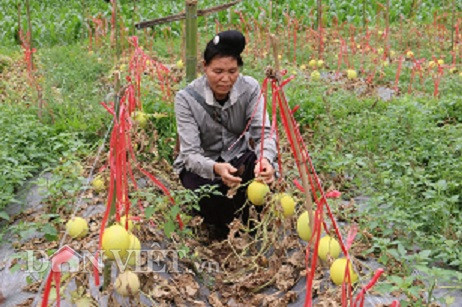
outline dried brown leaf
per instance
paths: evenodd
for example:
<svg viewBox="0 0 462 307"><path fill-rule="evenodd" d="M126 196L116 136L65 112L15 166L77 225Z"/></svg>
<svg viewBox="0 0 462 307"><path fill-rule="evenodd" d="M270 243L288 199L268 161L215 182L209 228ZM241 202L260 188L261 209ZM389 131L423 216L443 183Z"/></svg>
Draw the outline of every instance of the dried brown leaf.
<svg viewBox="0 0 462 307"><path fill-rule="evenodd" d="M213 306L214 307L224 307L224 306L221 302L219 298L219 294L217 292L213 292L210 296L209 294L208 300L209 304Z"/></svg>
<svg viewBox="0 0 462 307"><path fill-rule="evenodd" d="M197 295L198 292L200 287L192 275L188 274L183 274L175 277L176 284L179 291L184 297L188 299L193 298Z"/></svg>
<svg viewBox="0 0 462 307"><path fill-rule="evenodd" d="M293 287L295 283L295 271L293 266L289 265L282 265L281 267L275 276L276 281L275 283L276 287L280 290L285 291Z"/></svg>

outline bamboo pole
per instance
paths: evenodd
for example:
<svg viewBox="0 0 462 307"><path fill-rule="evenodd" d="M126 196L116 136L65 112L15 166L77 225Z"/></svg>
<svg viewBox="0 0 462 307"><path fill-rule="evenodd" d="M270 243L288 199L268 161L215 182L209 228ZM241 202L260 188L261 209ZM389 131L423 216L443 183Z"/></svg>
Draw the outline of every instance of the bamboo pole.
<svg viewBox="0 0 462 307"><path fill-rule="evenodd" d="M454 48L454 39L455 21L456 4L455 0L453 0L452 3L452 13L451 30L451 51L455 51Z"/></svg>
<svg viewBox="0 0 462 307"><path fill-rule="evenodd" d="M186 60L186 23L183 19L180 23L182 31L181 32L181 59L185 64Z"/></svg>
<svg viewBox="0 0 462 307"><path fill-rule="evenodd" d="M191 82L195 79L196 75L197 61L197 0L186 0L186 78L187 82Z"/></svg>
<svg viewBox="0 0 462 307"><path fill-rule="evenodd" d="M26 0L26 9L27 19L28 25L27 38L29 45L30 50L32 50L33 49L32 34L31 20L30 13L30 9L29 0ZM34 69L33 56L32 52L30 55L31 67L32 71Z"/></svg>
<svg viewBox="0 0 462 307"><path fill-rule="evenodd" d="M133 0L133 6L132 23L132 27L131 32L130 30L131 35L135 35L136 31L135 26L135 21L137 9L136 2L138 0Z"/></svg>
<svg viewBox="0 0 462 307"><path fill-rule="evenodd" d="M114 75L115 95L114 100L115 120L116 122L119 121L120 101L121 96L120 91L121 86L120 81L120 71L116 71L113 75ZM117 185L115 181L114 184L114 188L113 197L112 201L109 216L109 220L115 214L116 210L116 202L117 198L116 195ZM116 148L114 148L114 156L117 156ZM117 177L116 180L120 180Z"/></svg>
<svg viewBox="0 0 462 307"><path fill-rule="evenodd" d="M390 32L389 34L390 28L389 24L390 22L390 0L387 0L386 3L385 21L386 25L386 33L384 50L385 50L387 58L389 55L389 48L390 50L389 40Z"/></svg>
<svg viewBox="0 0 462 307"><path fill-rule="evenodd" d="M322 15L321 17L322 11L321 13L322 5L322 0L317 0L317 15L315 27L317 29L319 29L321 22L321 21Z"/></svg>
<svg viewBox="0 0 462 307"><path fill-rule="evenodd" d="M114 20L115 34L116 53L116 59L118 64L120 58L121 52L120 40L119 36L120 34L120 30L118 26L118 22L117 5L117 1L115 0L113 0L113 2Z"/></svg>
<svg viewBox="0 0 462 307"><path fill-rule="evenodd" d="M309 226L312 231L313 229L313 206L308 177L306 166L306 158L303 153L305 149L300 146L297 135L295 131L296 128L293 123L291 119L291 112L288 105L285 95L282 94L281 97L283 101L281 110L282 114L287 120L288 127L289 131L288 131L291 138L294 142L294 148L295 152L293 154L295 155L302 182L302 185L305 192L305 204L308 212L309 218ZM275 61L275 77L278 83L280 82L280 77L279 73L280 69L278 55L278 43L277 39L275 35L271 34L270 39L272 44L274 61Z"/></svg>
<svg viewBox="0 0 462 307"><path fill-rule="evenodd" d="M366 13L366 0L363 0L362 7L363 23L363 28L366 29L367 22Z"/></svg>
<svg viewBox="0 0 462 307"><path fill-rule="evenodd" d="M18 1L17 8L18 21L18 25L17 34L16 32L18 39L19 43L20 41L20 39L19 35L21 32L22 27L21 22L21 3L19 2Z"/></svg>
<svg viewBox="0 0 462 307"><path fill-rule="evenodd" d="M120 70L113 73L114 79L114 88L115 94L114 101L115 119L116 123L119 119L120 103L120 90L121 86L120 81ZM102 290L106 290L109 285L110 285L111 279L112 264L112 260L108 259L104 260L103 275L103 281ZM114 183L113 196L109 213L108 220L111 220L112 216L116 213L117 190L117 186L116 181ZM117 157L117 150L118 149L114 148L114 156ZM118 177L116 180L120 180Z"/></svg>
<svg viewBox="0 0 462 307"><path fill-rule="evenodd" d="M318 43L318 59L321 59L322 57L322 48L323 50L322 43L322 0L317 0L317 25L319 42Z"/></svg>
<svg viewBox="0 0 462 307"><path fill-rule="evenodd" d="M86 13L86 9L85 0L81 0L80 3L81 3L82 11L82 31L81 38L82 40L85 36L86 30L86 18L87 14Z"/></svg>
<svg viewBox="0 0 462 307"><path fill-rule="evenodd" d="M412 5L411 3L411 8L409 18L412 20L414 20L416 13L419 3L419 0L413 0Z"/></svg>

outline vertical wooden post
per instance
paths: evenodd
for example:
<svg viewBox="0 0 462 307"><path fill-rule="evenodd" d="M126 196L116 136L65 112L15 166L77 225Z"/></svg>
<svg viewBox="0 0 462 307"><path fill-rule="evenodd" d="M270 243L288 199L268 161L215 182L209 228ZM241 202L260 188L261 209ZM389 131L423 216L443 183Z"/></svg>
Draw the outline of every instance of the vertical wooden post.
<svg viewBox="0 0 462 307"><path fill-rule="evenodd" d="M317 15L315 27L317 29L319 29L322 22L322 0L317 0Z"/></svg>
<svg viewBox="0 0 462 307"><path fill-rule="evenodd" d="M186 0L186 78L187 82L191 82L195 79L196 75L197 61L197 0Z"/></svg>
<svg viewBox="0 0 462 307"><path fill-rule="evenodd" d="M322 0L317 0L317 27L319 39L318 46L318 58L321 59L322 57L322 48L323 50L322 43L322 19Z"/></svg>
<svg viewBox="0 0 462 307"><path fill-rule="evenodd" d="M230 10L232 9L228 10L228 16L227 29L229 30L231 29L232 17L232 10Z"/></svg>
<svg viewBox="0 0 462 307"><path fill-rule="evenodd" d="M411 6L410 15L409 13L409 18L413 20L415 18L416 12L418 5L419 0L413 0Z"/></svg>
<svg viewBox="0 0 462 307"><path fill-rule="evenodd" d="M456 4L455 0L453 0L452 3L452 12L451 29L451 51L455 51L454 48L454 36L455 20Z"/></svg>
<svg viewBox="0 0 462 307"><path fill-rule="evenodd" d="M131 35L135 35L136 30L135 27L135 21L137 8L136 3L137 0L133 0L133 6L132 23L132 27L131 32L130 30Z"/></svg>
<svg viewBox="0 0 462 307"><path fill-rule="evenodd" d="M303 187L306 196L305 203L309 216L309 225L311 230L313 231L313 225L314 221L313 216L313 203L309 183L308 175L306 167L306 157L304 153L305 149L300 146L297 135L295 131L296 128L293 123L291 119L291 111L288 107L285 95L280 95L283 100L281 111L282 115L287 119L288 128L290 136L294 142L294 148L295 152L293 153L296 158L298 165L297 165L299 169ZM275 63L275 75L279 83L280 74L279 76L280 66L278 56L278 43L277 39L275 35L271 34L270 37L273 49L273 55Z"/></svg>
<svg viewBox="0 0 462 307"><path fill-rule="evenodd" d="M390 0L386 0L386 10L385 14L386 21L385 19L386 25L386 29L385 44L384 49L387 57L388 55L389 57L389 48L390 50L389 40L390 32L389 34L390 29L389 25L390 21Z"/></svg>
<svg viewBox="0 0 462 307"><path fill-rule="evenodd" d="M271 22L272 20L273 4L272 0L270 0L269 10L268 19L269 17L268 21Z"/></svg>
<svg viewBox="0 0 462 307"><path fill-rule="evenodd" d="M21 32L22 27L21 22L21 2L18 2L17 8L18 20L18 26L17 33L19 39L19 35ZM19 40L20 42L20 39Z"/></svg>
<svg viewBox="0 0 462 307"><path fill-rule="evenodd" d="M27 38L29 45L30 50L32 50L33 49L32 34L31 20L30 13L30 9L29 0L26 0L26 9L27 19L28 25ZM33 54L31 51L30 58L31 63L31 67L32 71L34 69L33 58Z"/></svg>
<svg viewBox="0 0 462 307"><path fill-rule="evenodd" d="M186 24L184 20L183 19L180 23L182 31L181 32L181 60L182 60L184 64L186 61Z"/></svg>
<svg viewBox="0 0 462 307"><path fill-rule="evenodd" d="M115 121L117 122L119 121L120 101L121 97L119 92L121 87L120 80L120 71L117 71L113 73L115 81L114 86L116 87L114 88L115 92L114 101ZM113 199L111 205L109 216L109 220L115 214L116 210L116 204L117 196L116 189L117 191L117 186L116 182L114 182L114 186ZM117 150L118 149L114 148L114 156L117 156ZM118 178L116 178L116 180L121 180Z"/></svg>
<svg viewBox="0 0 462 307"><path fill-rule="evenodd" d="M121 85L120 82L120 71L119 73L118 71L114 73L115 85L115 106L114 110L115 109L116 118L118 121L119 117L120 101L120 93L119 93ZM114 195L116 194L115 192Z"/></svg>
<svg viewBox="0 0 462 307"><path fill-rule="evenodd" d="M119 35L120 35L120 30L118 26L118 21L117 6L117 2L118 1L114 0L113 1L114 20L115 34L116 52L116 56L117 62L118 62L120 58L121 50Z"/></svg>
<svg viewBox="0 0 462 307"><path fill-rule="evenodd" d="M115 85L114 92L115 90L114 103L114 108L116 116L115 115L115 120L117 123L119 119L120 101L120 87L121 89L120 80L120 72L116 71L113 75L115 80L114 87ZM103 280L102 291L108 288L111 282L112 260L108 259L104 260L103 275ZM111 208L110 208L108 220L111 220L112 216L115 214L116 210L117 190L117 185L114 181L114 187L113 198L111 204ZM117 156L117 150L118 149L114 148L114 156ZM116 180L120 180L118 177Z"/></svg>
<svg viewBox="0 0 462 307"><path fill-rule="evenodd" d="M85 0L82 0L80 1L82 12L81 11L82 17L82 28L81 39L82 41L85 36L86 30L86 9Z"/></svg>
<svg viewBox="0 0 462 307"><path fill-rule="evenodd" d="M363 0L362 6L363 22L363 28L366 29L367 22L366 13L366 0Z"/></svg>

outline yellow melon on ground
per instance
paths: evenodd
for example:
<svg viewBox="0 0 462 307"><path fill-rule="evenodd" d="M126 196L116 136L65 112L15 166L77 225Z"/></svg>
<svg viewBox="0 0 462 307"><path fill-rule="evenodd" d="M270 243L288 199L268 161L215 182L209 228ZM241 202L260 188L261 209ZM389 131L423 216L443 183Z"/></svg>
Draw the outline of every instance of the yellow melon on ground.
<svg viewBox="0 0 462 307"><path fill-rule="evenodd" d="M141 128L145 128L147 126L148 120L148 115L146 113L139 111L135 113L135 115L134 119L138 124Z"/></svg>
<svg viewBox="0 0 462 307"><path fill-rule="evenodd" d="M357 78L357 73L356 71L352 69L348 69L347 72L347 78L351 80L353 80Z"/></svg>
<svg viewBox="0 0 462 307"><path fill-rule="evenodd" d="M103 179L100 177L98 176L93 179L91 184L92 184L93 189L97 192L102 192L105 188L105 183Z"/></svg>
<svg viewBox="0 0 462 307"><path fill-rule="evenodd" d="M136 264L136 260L138 259L140 254L141 246L139 239L134 235L130 233L129 235L130 239L130 245L127 252L128 259L127 264L132 266Z"/></svg>
<svg viewBox="0 0 462 307"><path fill-rule="evenodd" d="M314 59L313 59L309 61L308 65L312 68L316 68L317 66L317 61Z"/></svg>
<svg viewBox="0 0 462 307"><path fill-rule="evenodd" d="M318 256L321 260L326 261L328 254L331 258L335 259L340 255L341 249L339 242L336 239L326 235L322 238L320 240L318 247Z"/></svg>
<svg viewBox="0 0 462 307"><path fill-rule="evenodd" d="M130 240L129 233L125 229L125 228L118 224L115 224L105 229L102 239L102 249L104 250L104 254L110 259L115 259L114 252L118 251L121 258L125 258L127 254L127 250L130 246Z"/></svg>
<svg viewBox="0 0 462 307"><path fill-rule="evenodd" d="M330 268L330 276L332 281L337 285L341 285L343 282L345 278L345 274L347 262L347 258L339 258L334 261ZM350 276L351 283L355 283L358 279L358 277L353 271L351 262L350 262L348 267Z"/></svg>
<svg viewBox="0 0 462 307"><path fill-rule="evenodd" d="M88 232L88 225L85 219L84 219L80 217L75 217L71 219L66 223L66 230L69 235L73 238L81 238L85 236Z"/></svg>
<svg viewBox="0 0 462 307"><path fill-rule="evenodd" d="M127 270L121 274L120 273L115 282L114 287L117 293L122 296L132 296L138 293L140 288L140 282L137 274L134 273L130 271Z"/></svg>
<svg viewBox="0 0 462 307"><path fill-rule="evenodd" d="M310 74L312 75L310 75L312 80L314 81L318 81L321 80L321 73L320 75L319 71L315 70Z"/></svg>

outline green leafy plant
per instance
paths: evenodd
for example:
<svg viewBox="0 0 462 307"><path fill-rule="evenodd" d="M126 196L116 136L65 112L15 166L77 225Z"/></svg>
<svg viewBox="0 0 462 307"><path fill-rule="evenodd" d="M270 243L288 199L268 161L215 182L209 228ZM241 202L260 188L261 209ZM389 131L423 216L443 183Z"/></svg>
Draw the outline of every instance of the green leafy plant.
<svg viewBox="0 0 462 307"><path fill-rule="evenodd" d="M0 210L5 207L8 203L17 202L14 196L17 191L18 187L41 170L55 163L59 157L68 151L72 151L77 150L83 146L81 142L75 139L72 134L62 133L57 133L54 129L39 122L35 115L30 114L28 110L17 109L7 105L0 105L0 133L3 135L2 140L2 146L0 150L0 165L2 169L0 179ZM1 218L8 218L4 213Z"/></svg>
<svg viewBox="0 0 462 307"><path fill-rule="evenodd" d="M199 203L200 199L214 195L221 195L221 192L217 191L216 186L203 186L194 191L183 189L177 190L172 193L175 203L174 205L171 204L167 197L156 194L151 190L148 190L144 192L140 191L135 194L153 204L145 209L145 216L147 219L151 219L163 229L166 236L170 238L172 231L182 235L190 234L190 230L186 227L182 230L178 229L177 215L179 214L185 224L190 220L194 210L199 210ZM134 202L137 200L136 197Z"/></svg>

